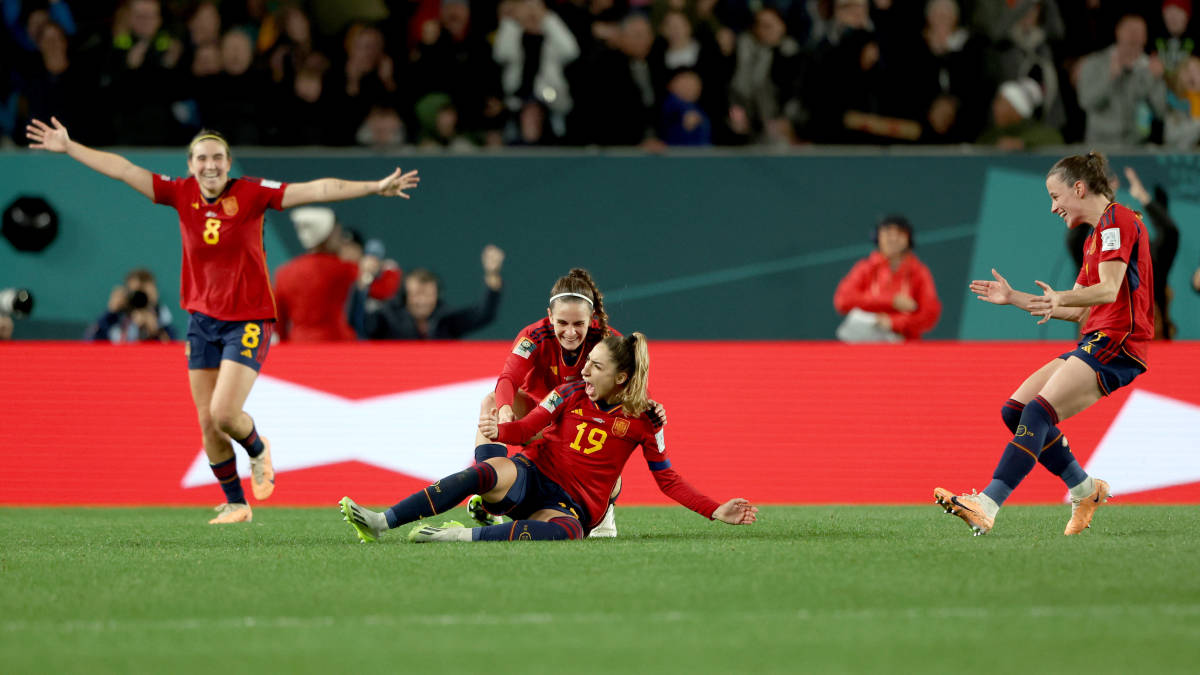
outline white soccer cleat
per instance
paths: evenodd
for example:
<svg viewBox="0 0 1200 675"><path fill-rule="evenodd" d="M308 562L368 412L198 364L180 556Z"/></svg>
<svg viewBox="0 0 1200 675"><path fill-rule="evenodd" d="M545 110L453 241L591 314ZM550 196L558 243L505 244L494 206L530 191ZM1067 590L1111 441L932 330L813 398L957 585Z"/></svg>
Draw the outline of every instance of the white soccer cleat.
<svg viewBox="0 0 1200 675"><path fill-rule="evenodd" d="M343 519L355 529L356 534L363 543L370 543L377 542L384 533L389 529L385 515L362 507L348 497L344 497L339 503L339 510L343 515Z"/></svg>
<svg viewBox="0 0 1200 675"><path fill-rule="evenodd" d="M466 527L458 521L448 521L443 523L441 527L437 527L429 525L419 525L413 528L407 535L409 541L415 543L442 542L472 542L472 529Z"/></svg>
<svg viewBox="0 0 1200 675"><path fill-rule="evenodd" d="M617 528L615 522L615 511L614 506L610 504L599 524L588 534L588 538L616 538L618 534Z"/></svg>

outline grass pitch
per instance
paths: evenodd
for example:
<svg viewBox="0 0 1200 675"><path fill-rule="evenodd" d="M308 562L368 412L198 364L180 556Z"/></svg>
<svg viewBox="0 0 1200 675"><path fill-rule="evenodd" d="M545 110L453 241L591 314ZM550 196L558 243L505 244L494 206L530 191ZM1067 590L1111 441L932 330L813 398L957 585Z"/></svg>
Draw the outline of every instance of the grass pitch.
<svg viewBox="0 0 1200 675"><path fill-rule="evenodd" d="M962 522L929 507L763 507L757 525L739 528L706 522L682 508L618 508L619 539L548 543L409 545L397 529L377 545L360 545L332 503L325 509L256 508L252 525L208 527L203 509L0 509L0 671L7 673L128 672L179 673L277 672L698 673L901 672L972 668L988 672L1195 672L1200 662L1200 511L1195 507L1105 506L1092 529L1078 537L1062 537L1069 507L1006 507L993 533L976 539ZM469 521L461 508L445 516Z"/></svg>

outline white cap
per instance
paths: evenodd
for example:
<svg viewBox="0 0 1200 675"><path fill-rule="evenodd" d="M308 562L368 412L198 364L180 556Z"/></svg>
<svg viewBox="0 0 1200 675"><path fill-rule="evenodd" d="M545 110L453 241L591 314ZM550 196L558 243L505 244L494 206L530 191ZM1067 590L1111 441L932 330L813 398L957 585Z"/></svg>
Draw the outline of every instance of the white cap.
<svg viewBox="0 0 1200 675"><path fill-rule="evenodd" d="M1022 118L1029 118L1037 107L1043 102L1043 96L1041 86L1033 79L1027 77L1014 80L1007 81L1000 85L999 92Z"/></svg>
<svg viewBox="0 0 1200 675"><path fill-rule="evenodd" d="M333 231L336 219L334 211L326 207L302 207L291 210L290 216L293 222L299 239L304 248L309 249L316 247L326 241Z"/></svg>

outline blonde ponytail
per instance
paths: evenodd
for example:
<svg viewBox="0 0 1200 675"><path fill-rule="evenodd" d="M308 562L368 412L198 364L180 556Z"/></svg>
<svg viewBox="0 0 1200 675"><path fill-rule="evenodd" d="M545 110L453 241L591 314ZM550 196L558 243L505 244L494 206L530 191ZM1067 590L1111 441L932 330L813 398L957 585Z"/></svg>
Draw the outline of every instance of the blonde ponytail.
<svg viewBox="0 0 1200 675"><path fill-rule="evenodd" d="M617 373L627 373L627 379L620 395L612 401L621 403L624 412L633 416L639 416L650 407L648 399L648 373L649 367L648 344L644 334L637 332L625 337L613 335L602 340L614 359Z"/></svg>

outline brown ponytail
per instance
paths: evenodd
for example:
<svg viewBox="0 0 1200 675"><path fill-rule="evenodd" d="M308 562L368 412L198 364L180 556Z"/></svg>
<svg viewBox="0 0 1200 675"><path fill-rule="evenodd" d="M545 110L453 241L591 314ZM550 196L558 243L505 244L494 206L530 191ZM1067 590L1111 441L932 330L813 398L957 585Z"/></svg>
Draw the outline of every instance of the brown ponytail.
<svg viewBox="0 0 1200 675"><path fill-rule="evenodd" d="M647 340L641 332L635 332L625 337L613 335L606 337L603 341L614 361L617 373L626 373L628 378L620 395L610 403L620 402L624 411L628 414L635 416L640 415L650 407L648 399L648 375L649 361Z"/></svg>
<svg viewBox="0 0 1200 675"><path fill-rule="evenodd" d="M1104 155L1097 151L1091 151L1084 155L1074 155L1062 158L1052 167L1047 176L1056 176L1069 187L1073 186L1077 181L1083 181L1087 187L1089 192L1102 195L1111 201L1115 200L1115 196L1108 179L1110 171L1108 163Z"/></svg>
<svg viewBox="0 0 1200 675"><path fill-rule="evenodd" d="M550 293L550 298L563 293L574 293L590 299L594 316L598 319L600 336L609 336L608 317L604 307L602 294L586 269L578 268L573 268L567 275L558 279L553 286ZM551 311L555 302L578 300L578 298L567 297L554 300L549 303Z"/></svg>

